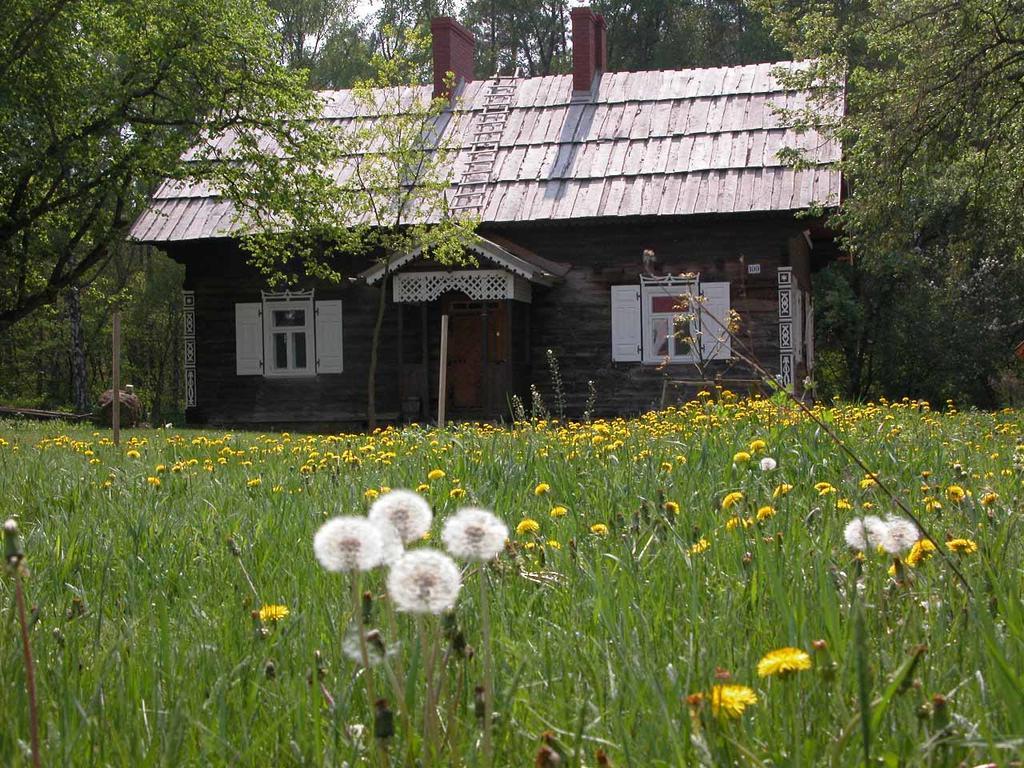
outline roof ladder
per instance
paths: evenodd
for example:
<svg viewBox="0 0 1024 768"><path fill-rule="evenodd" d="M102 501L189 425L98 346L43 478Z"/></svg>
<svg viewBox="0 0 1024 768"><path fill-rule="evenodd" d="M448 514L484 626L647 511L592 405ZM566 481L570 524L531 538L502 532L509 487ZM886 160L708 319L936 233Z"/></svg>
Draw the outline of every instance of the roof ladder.
<svg viewBox="0 0 1024 768"><path fill-rule="evenodd" d="M468 156L461 176L450 201L450 210L479 213L485 204L500 141L514 101L520 72L516 69L515 74L508 76L495 75L488 84L482 100L483 104L469 133L469 146L465 151Z"/></svg>

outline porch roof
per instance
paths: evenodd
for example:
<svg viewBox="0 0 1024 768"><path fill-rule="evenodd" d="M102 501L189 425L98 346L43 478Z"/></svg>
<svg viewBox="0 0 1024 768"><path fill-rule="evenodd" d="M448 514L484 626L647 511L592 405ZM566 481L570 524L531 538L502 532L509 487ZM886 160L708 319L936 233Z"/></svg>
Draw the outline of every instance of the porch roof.
<svg viewBox="0 0 1024 768"><path fill-rule="evenodd" d="M540 257L531 257L525 253L517 255L491 240L479 236L476 242L467 246L468 250L500 267L533 283L545 286L551 286L566 273L561 266ZM403 268L421 255L423 249L417 248L391 261L390 265L378 263L358 275L372 286L384 276L386 266L391 273Z"/></svg>

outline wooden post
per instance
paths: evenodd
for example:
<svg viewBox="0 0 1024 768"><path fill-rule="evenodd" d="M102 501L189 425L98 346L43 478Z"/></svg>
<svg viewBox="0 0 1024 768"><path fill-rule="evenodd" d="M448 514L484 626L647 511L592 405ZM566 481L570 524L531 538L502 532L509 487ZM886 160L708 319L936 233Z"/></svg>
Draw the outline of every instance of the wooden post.
<svg viewBox="0 0 1024 768"><path fill-rule="evenodd" d="M121 319L119 310L115 310L113 317L112 350L112 370L113 378L112 393L113 397L111 405L112 409L111 414L114 445L119 445L120 441L120 357L121 335Z"/></svg>
<svg viewBox="0 0 1024 768"><path fill-rule="evenodd" d="M449 318L448 314L443 314L441 320L440 356L439 369L438 414L438 428L443 429L445 425L446 387L447 371L448 331Z"/></svg>

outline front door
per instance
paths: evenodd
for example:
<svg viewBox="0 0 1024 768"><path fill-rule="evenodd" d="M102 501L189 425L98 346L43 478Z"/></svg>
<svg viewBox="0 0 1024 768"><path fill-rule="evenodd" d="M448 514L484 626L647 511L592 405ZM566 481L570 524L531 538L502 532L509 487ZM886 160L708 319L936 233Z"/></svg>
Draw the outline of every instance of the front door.
<svg viewBox="0 0 1024 768"><path fill-rule="evenodd" d="M489 418L495 415L495 397L505 398L509 342L507 301L477 301L459 297L447 297L443 304L443 311L449 315L449 325L447 371L447 391L448 409L454 417L471 418Z"/></svg>

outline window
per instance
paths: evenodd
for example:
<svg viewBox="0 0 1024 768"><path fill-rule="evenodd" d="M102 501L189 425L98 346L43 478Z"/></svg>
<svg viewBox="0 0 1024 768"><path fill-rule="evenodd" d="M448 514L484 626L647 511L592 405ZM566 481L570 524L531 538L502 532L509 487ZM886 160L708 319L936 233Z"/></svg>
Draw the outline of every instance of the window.
<svg viewBox="0 0 1024 768"><path fill-rule="evenodd" d="M236 304L236 371L238 375L260 375L270 377L299 377L342 372L342 330L341 301L314 301L313 291L298 293L264 293L262 302Z"/></svg>
<svg viewBox="0 0 1024 768"><path fill-rule="evenodd" d="M270 363L266 368L266 375L310 375L314 372L310 363L312 356L313 330L311 326L313 318L313 298L298 300L269 300L265 297L264 306L265 332L267 336L264 348L270 350Z"/></svg>
<svg viewBox="0 0 1024 768"><path fill-rule="evenodd" d="M646 364L679 363L693 363L731 358L731 340L724 328L728 324L730 312L730 284L726 282L701 282L696 278L642 278L640 285L611 286L612 361L641 362Z"/></svg>
<svg viewBox="0 0 1024 768"><path fill-rule="evenodd" d="M667 278L669 279L642 280L641 287L642 308L641 319L644 334L643 345L643 358L645 363L678 362L692 362L697 359L696 340L699 336L699 316L698 303L693 299L697 294L696 279Z"/></svg>

